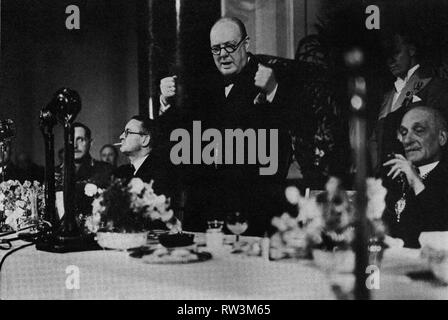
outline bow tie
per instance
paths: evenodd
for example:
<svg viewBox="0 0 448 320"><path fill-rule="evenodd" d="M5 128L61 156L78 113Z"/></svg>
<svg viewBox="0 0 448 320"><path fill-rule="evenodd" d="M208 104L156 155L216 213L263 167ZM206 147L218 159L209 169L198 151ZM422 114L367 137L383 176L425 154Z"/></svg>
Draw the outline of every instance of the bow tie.
<svg viewBox="0 0 448 320"><path fill-rule="evenodd" d="M228 87L229 85L233 85L234 83L234 79L224 78L223 82L224 86L224 87Z"/></svg>

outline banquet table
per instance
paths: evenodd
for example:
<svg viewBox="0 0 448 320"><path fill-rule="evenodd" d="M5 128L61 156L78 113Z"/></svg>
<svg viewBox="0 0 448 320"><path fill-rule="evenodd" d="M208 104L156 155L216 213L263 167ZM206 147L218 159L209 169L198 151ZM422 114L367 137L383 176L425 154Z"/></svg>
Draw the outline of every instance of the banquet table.
<svg viewBox="0 0 448 320"><path fill-rule="evenodd" d="M5 260L0 273L0 299L9 299L127 299L194 300L256 300L337 299L331 288L329 277L310 260L291 259L270 261L259 256L249 256L242 254L231 254L229 247L213 253L213 258L207 261L183 264L146 264L139 259L131 258L126 251L103 250L67 253L62 254L39 251L32 245L9 255ZM407 249L386 250L380 271L380 288L370 290L373 299L448 299L448 287L430 281L410 279L408 272L423 271L428 267L419 257L419 251ZM74 271L79 275L79 286L75 288L67 284ZM345 274L343 280L346 284L355 280L351 274ZM21 241L15 241L13 248L26 244ZM258 241L258 238L242 237L245 241ZM199 233L195 238L200 241L205 237ZM7 251L0 251L0 259L4 257Z"/></svg>

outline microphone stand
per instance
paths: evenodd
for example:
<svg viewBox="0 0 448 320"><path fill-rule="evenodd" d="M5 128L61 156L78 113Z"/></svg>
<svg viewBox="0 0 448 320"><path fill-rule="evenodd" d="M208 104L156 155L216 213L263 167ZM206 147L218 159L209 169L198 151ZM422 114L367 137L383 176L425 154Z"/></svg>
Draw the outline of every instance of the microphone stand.
<svg viewBox="0 0 448 320"><path fill-rule="evenodd" d="M45 215L44 220L49 221L55 230L59 223L59 218L56 211L55 204L55 174L54 151L54 137L53 128L57 123L57 122L53 113L48 106L40 111L40 127L43 135L45 146L45 210Z"/></svg>
<svg viewBox="0 0 448 320"><path fill-rule="evenodd" d="M86 236L81 232L76 219L75 205L74 201L75 187L74 146L74 129L72 125L77 115L81 109L81 101L77 92L67 88L63 88L56 92L50 104L50 109L54 111L56 118L64 127L64 178L64 193L63 197L64 205L64 213L59 228L52 233L50 237L44 238L41 242L36 244L36 248L39 250L62 253L67 252L92 250L100 249L92 237Z"/></svg>
<svg viewBox="0 0 448 320"><path fill-rule="evenodd" d="M366 188L367 166L367 147L366 102L367 90L366 81L362 74L362 67L364 60L364 55L362 50L358 48L354 48L346 53L345 60L349 73L349 93L351 108L351 122L353 126L352 137L350 138L355 158L356 168L355 184L356 198L355 202L357 215L355 225L355 237L353 247L355 254L355 277L354 298L357 300L368 300L371 298L370 293L366 285L367 276L366 272L368 264L368 223L366 214L367 202Z"/></svg>
<svg viewBox="0 0 448 320"><path fill-rule="evenodd" d="M76 221L76 217L74 204L75 182L74 153L74 130L72 126L72 119L68 115L64 120L64 174L64 189L63 193L64 209L64 214L59 232L59 238L63 241L77 239L80 235L80 230Z"/></svg>

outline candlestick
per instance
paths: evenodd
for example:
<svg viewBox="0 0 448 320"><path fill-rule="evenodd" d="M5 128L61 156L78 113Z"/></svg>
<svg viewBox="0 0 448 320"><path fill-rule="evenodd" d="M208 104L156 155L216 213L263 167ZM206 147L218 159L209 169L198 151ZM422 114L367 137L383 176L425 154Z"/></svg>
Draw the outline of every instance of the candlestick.
<svg viewBox="0 0 448 320"><path fill-rule="evenodd" d="M366 191L367 157L367 148L366 144L367 134L367 130L365 116L365 107L366 85L365 79L360 74L360 68L364 62L364 58L362 50L358 48L354 48L346 53L345 58L346 64L350 71L349 84L349 94L352 114L351 123L352 127L350 140L354 154L356 169L355 181L356 197L355 205L357 216L355 224L355 232L354 249L356 256L355 274L356 278L354 291L355 299L366 300L370 298L370 293L366 285L367 276L366 271L368 264L368 256L367 247L368 243L366 209L367 204Z"/></svg>

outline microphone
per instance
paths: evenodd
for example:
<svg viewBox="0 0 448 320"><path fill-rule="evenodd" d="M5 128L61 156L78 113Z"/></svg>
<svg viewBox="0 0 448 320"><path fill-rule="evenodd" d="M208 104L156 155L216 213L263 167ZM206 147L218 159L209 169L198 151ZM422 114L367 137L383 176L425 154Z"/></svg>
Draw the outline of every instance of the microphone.
<svg viewBox="0 0 448 320"><path fill-rule="evenodd" d="M14 121L10 119L5 119L7 120L0 120L0 143L2 142L11 140L15 135L15 126Z"/></svg>

